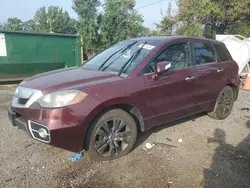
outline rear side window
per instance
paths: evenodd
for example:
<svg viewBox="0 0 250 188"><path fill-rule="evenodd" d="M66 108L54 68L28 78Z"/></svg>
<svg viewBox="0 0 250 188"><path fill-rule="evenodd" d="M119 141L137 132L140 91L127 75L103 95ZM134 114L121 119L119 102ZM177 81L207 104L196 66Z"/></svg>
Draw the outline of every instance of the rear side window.
<svg viewBox="0 0 250 188"><path fill-rule="evenodd" d="M221 45L216 45L216 47L220 61L227 61L231 60L231 57L229 56L231 56L228 51L226 47L227 46Z"/></svg>
<svg viewBox="0 0 250 188"><path fill-rule="evenodd" d="M196 65L209 63L216 62L216 58L215 53L211 44L207 43L206 43L197 42L193 43L195 59L196 62L194 63L198 64Z"/></svg>

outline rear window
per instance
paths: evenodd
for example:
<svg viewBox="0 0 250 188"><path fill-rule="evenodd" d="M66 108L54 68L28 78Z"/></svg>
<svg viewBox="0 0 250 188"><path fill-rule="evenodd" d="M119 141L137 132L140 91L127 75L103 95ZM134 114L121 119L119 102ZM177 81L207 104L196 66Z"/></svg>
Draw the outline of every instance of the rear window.
<svg viewBox="0 0 250 188"><path fill-rule="evenodd" d="M229 52L226 47L227 46L221 45L216 45L216 47L220 61L227 61L231 60L231 56Z"/></svg>
<svg viewBox="0 0 250 188"><path fill-rule="evenodd" d="M194 53L196 62L196 64L204 64L209 63L216 62L216 57L215 53L211 44L207 43L198 42L194 42L193 45L194 49Z"/></svg>

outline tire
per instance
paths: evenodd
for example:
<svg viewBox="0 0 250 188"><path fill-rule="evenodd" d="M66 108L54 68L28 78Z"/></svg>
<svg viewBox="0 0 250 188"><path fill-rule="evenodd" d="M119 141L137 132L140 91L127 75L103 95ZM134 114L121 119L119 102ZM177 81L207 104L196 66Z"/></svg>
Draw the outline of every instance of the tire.
<svg viewBox="0 0 250 188"><path fill-rule="evenodd" d="M90 158L97 161L107 161L119 158L128 154L133 148L137 138L137 126L135 121L131 115L123 110L119 109L113 109L106 112L97 118L93 123L87 133L86 142L86 150Z"/></svg>
<svg viewBox="0 0 250 188"><path fill-rule="evenodd" d="M225 86L221 91L218 96L216 102L215 106L213 111L208 113L208 115L212 118L220 120L223 120L227 118L230 114L232 110L234 103L234 94L233 89L229 86Z"/></svg>

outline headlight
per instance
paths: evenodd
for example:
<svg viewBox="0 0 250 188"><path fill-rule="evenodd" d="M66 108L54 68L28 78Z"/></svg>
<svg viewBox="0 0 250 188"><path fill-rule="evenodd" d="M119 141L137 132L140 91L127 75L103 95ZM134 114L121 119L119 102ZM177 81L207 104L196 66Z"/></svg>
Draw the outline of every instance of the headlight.
<svg viewBox="0 0 250 188"><path fill-rule="evenodd" d="M53 108L62 107L78 103L82 101L87 95L87 94L81 91L75 90L67 90L65 91L61 91L50 93L47 94L43 96L37 101L40 105L42 107L49 108Z"/></svg>

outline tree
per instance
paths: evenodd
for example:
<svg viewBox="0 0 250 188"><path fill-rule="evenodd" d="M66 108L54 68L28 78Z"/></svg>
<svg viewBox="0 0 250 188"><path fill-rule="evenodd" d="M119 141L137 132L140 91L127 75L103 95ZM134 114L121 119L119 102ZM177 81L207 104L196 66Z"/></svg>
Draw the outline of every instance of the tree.
<svg viewBox="0 0 250 188"><path fill-rule="evenodd" d="M24 31L32 31L33 32L38 31L38 26L34 20L32 19L30 20L29 20L23 23L22 28Z"/></svg>
<svg viewBox="0 0 250 188"><path fill-rule="evenodd" d="M149 35L152 36L157 36L162 35L158 32L160 31L152 30L151 30Z"/></svg>
<svg viewBox="0 0 250 188"><path fill-rule="evenodd" d="M12 31L18 31L23 30L22 25L22 20L19 20L21 19L14 17L16 18L8 18L7 23L3 25L3 30Z"/></svg>
<svg viewBox="0 0 250 188"><path fill-rule="evenodd" d="M42 7L36 11L34 18L35 21L38 26L39 33L40 32L49 32L50 30L50 26L48 22L48 18L47 14L46 7Z"/></svg>
<svg viewBox="0 0 250 188"><path fill-rule="evenodd" d="M118 42L119 41L127 39L133 37L137 37L144 36L146 31L147 33L148 31L143 25L143 19L141 15L134 9L135 5L135 1L131 0L106 0L105 3L104 8L104 12L102 21L101 25L102 41L105 46L108 46Z"/></svg>
<svg viewBox="0 0 250 188"><path fill-rule="evenodd" d="M43 32L51 32L58 33L71 34L75 34L77 33L76 24L76 20L75 20L71 18L70 17L67 11L63 11L63 9L59 7L55 6L50 6L46 11L46 7L43 7L36 11L34 19L38 27L38 31Z"/></svg>
<svg viewBox="0 0 250 188"><path fill-rule="evenodd" d="M228 33L235 34L239 34L244 36L246 37L250 37L250 15L248 16L244 19L239 20L235 22L231 25L228 28L227 34Z"/></svg>
<svg viewBox="0 0 250 188"><path fill-rule="evenodd" d="M193 36L203 36L204 33L203 28L201 24L195 21L191 22L189 22L185 21L184 23L183 21L179 29L178 28L175 32L176 35Z"/></svg>
<svg viewBox="0 0 250 188"><path fill-rule="evenodd" d="M98 42L98 30L99 30L97 22L98 20L100 23L102 16L98 14L98 8L101 4L99 0L73 0L73 5L72 7L78 16L78 20L79 32L81 35L83 39L83 44L85 48L93 48Z"/></svg>
<svg viewBox="0 0 250 188"><path fill-rule="evenodd" d="M250 7L250 0L204 0L200 1L194 0L179 0L178 3L179 10L178 16L179 20L186 22L186 27L192 27L193 25L189 23L203 24L205 31L203 35L209 38L214 38L214 34L222 34L227 33L234 34L237 30L234 25L240 21L244 20L248 20L250 12L249 13ZM239 27L246 27L246 23Z"/></svg>
<svg viewBox="0 0 250 188"><path fill-rule="evenodd" d="M162 21L158 24L156 24L157 29L159 29L159 33L162 35L171 35L173 32L173 27L176 22L176 20L175 16L172 15L172 7L170 2L169 4L167 13L168 14L164 16L162 13L163 17Z"/></svg>

